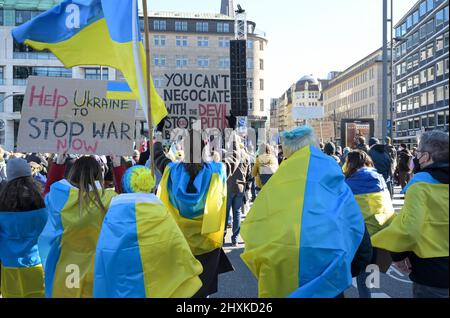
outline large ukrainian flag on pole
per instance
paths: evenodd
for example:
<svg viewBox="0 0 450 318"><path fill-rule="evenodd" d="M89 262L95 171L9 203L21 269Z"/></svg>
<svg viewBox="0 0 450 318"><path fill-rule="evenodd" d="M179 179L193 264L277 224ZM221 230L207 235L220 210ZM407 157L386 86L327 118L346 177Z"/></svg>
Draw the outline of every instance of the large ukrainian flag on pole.
<svg viewBox="0 0 450 318"><path fill-rule="evenodd" d="M123 73L134 96L141 103L148 121L147 96L145 88L146 78L146 65L145 52L139 26L137 0L65 0L60 4L11 31L16 41L26 44L37 50L49 49L67 67L71 67L83 65L97 65L108 66L119 70ZM157 125L167 114L164 102L157 93L152 80L150 93L153 124ZM120 90L115 90L113 97L120 97Z"/></svg>

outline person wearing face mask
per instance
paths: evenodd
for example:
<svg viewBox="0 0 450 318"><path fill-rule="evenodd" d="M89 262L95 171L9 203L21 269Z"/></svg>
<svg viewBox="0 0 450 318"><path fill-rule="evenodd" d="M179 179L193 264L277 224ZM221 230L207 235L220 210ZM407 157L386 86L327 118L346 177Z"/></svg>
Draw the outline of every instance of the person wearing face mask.
<svg viewBox="0 0 450 318"><path fill-rule="evenodd" d="M395 217L389 226L372 236L372 246L390 251L397 268L408 274L413 284L413 294L415 298L449 298L449 292L449 143L449 134L441 131L431 131L423 134L420 140L417 155L419 170L403 190L405 194L405 203L399 215Z"/></svg>

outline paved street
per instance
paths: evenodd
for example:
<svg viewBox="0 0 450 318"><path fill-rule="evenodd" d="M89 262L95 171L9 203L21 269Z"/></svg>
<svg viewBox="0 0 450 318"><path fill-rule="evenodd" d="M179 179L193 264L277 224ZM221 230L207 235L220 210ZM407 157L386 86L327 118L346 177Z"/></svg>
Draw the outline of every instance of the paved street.
<svg viewBox="0 0 450 318"><path fill-rule="evenodd" d="M213 295L212 298L253 298L258 297L257 282L253 275L242 261L240 255L244 249L242 238L238 247L231 247L230 240L231 230L229 230L226 240L226 244L224 248L235 269L234 272L224 274L219 276L219 292ZM412 298L412 285L409 278L391 266L387 273L380 275L380 288L373 288L372 291L373 298ZM403 196L399 194L401 188L396 188L393 202L396 212L400 210L403 203ZM358 293L356 287L356 281L353 279L353 285L345 292L345 296L349 298L358 298Z"/></svg>

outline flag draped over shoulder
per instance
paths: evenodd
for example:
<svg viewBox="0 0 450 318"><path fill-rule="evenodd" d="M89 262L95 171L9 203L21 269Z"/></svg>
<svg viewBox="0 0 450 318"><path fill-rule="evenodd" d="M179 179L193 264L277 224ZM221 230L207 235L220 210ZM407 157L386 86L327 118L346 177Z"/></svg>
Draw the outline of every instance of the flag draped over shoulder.
<svg viewBox="0 0 450 318"><path fill-rule="evenodd" d="M403 191L405 192L405 202L399 214L395 217L390 225L373 236L372 241L373 246L393 252L414 252L419 258L426 258L449 257L449 184L443 184L436 180L428 172L420 172L413 177Z"/></svg>
<svg viewBox="0 0 450 318"><path fill-rule="evenodd" d="M362 240L365 229L363 217L350 189L347 185L339 166L330 158L311 146L307 146L298 151L280 165L279 169L264 186L242 226L241 234L245 242L245 250L241 257L259 281L259 297L329 298L337 296L350 286L352 278L351 273L351 263Z"/></svg>
<svg viewBox="0 0 450 318"><path fill-rule="evenodd" d="M71 67L83 65L97 65L108 66L120 70L126 79L135 99L139 100L148 119L146 85L146 65L145 52L140 33L137 4L137 0L65 0L60 4L45 12L24 24L12 30L12 34L15 40L38 50L49 49L67 67ZM152 80L150 92L153 123L158 124L167 114L164 102L156 91ZM116 88L112 90L115 94L110 96L126 98L130 96L124 90L125 96L117 93L123 90Z"/></svg>
<svg viewBox="0 0 450 318"><path fill-rule="evenodd" d="M161 201L152 194L136 193L118 195L113 199L103 224L97 244L94 277L94 297L105 298L179 298L192 297L202 286L199 276L203 269L201 263L195 259L180 229Z"/></svg>
<svg viewBox="0 0 450 318"><path fill-rule="evenodd" d="M346 179L346 182L351 189L360 208L366 223L368 231L371 236L379 231L389 225L393 218L395 213L389 191L382 175L378 174L375 168L364 167L355 172L353 175Z"/></svg>

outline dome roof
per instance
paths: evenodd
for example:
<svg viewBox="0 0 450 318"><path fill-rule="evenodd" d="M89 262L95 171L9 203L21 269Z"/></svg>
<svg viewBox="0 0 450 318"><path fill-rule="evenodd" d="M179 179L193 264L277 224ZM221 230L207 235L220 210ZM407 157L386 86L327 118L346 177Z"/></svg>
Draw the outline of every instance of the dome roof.
<svg viewBox="0 0 450 318"><path fill-rule="evenodd" d="M306 75L304 76L297 82L298 84L308 82L312 84L316 84L319 82L311 75Z"/></svg>

